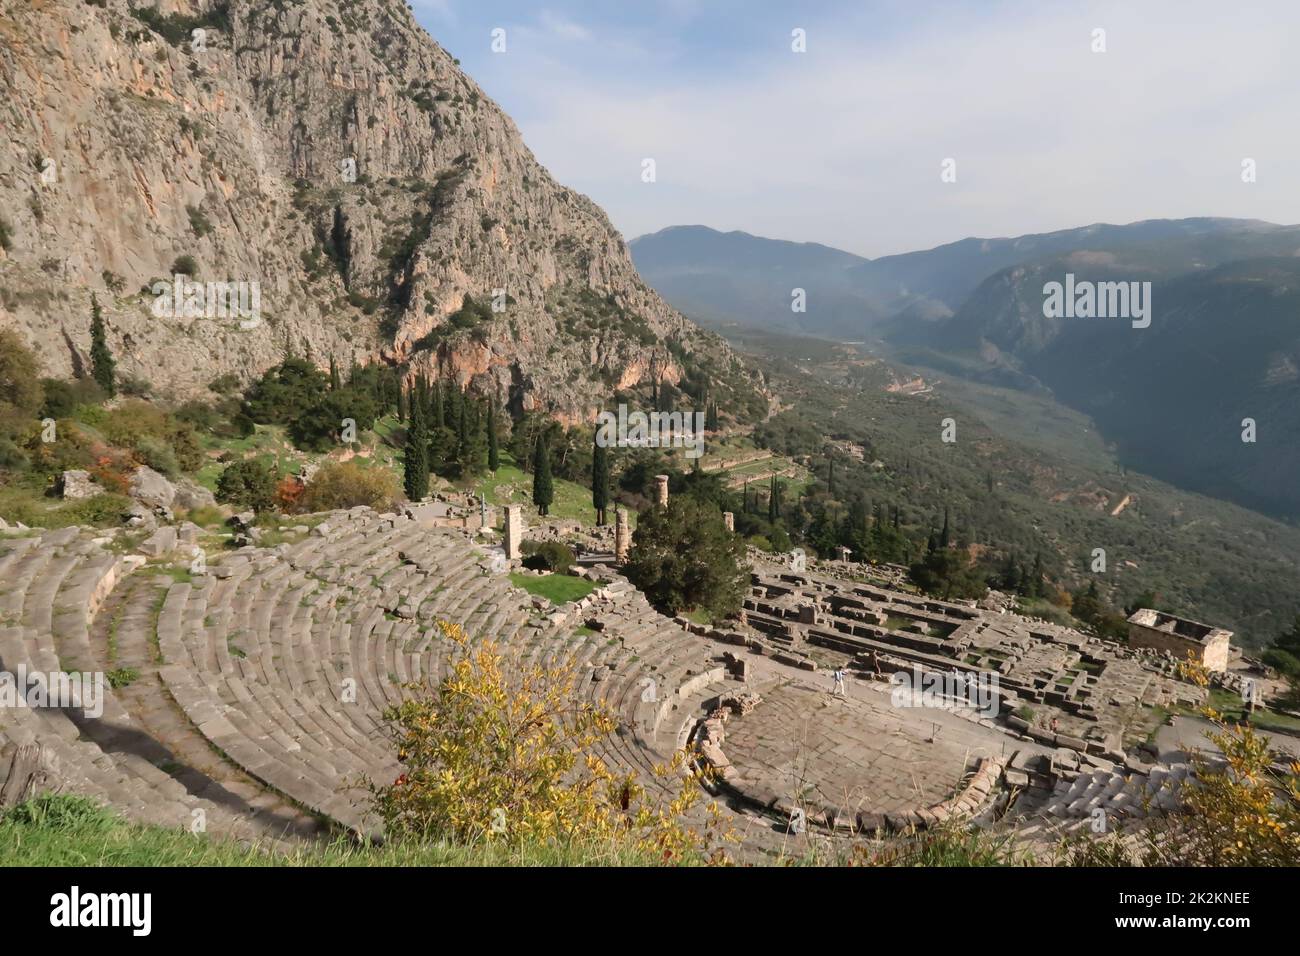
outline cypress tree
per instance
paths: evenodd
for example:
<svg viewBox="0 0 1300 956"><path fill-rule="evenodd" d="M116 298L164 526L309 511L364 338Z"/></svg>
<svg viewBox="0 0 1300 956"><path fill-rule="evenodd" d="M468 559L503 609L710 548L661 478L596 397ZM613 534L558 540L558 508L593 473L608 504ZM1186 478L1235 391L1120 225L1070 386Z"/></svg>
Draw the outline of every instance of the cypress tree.
<svg viewBox="0 0 1300 956"><path fill-rule="evenodd" d="M384 369L381 378L381 407L386 413L389 409L396 410L400 404L401 394L401 388L398 373L391 369Z"/></svg>
<svg viewBox="0 0 1300 956"><path fill-rule="evenodd" d="M92 342L91 349L92 377L109 397L116 395L116 381L115 362L106 340L106 332L101 310L96 296L92 293L92 317L91 330Z"/></svg>
<svg viewBox="0 0 1300 956"><path fill-rule="evenodd" d="M445 427L446 423L445 408L442 383L438 382L434 386L432 398L432 412L431 416L430 427L435 429Z"/></svg>
<svg viewBox="0 0 1300 956"><path fill-rule="evenodd" d="M337 391L341 386L339 371L333 354L331 353L329 360L329 378L331 391Z"/></svg>
<svg viewBox="0 0 1300 956"><path fill-rule="evenodd" d="M426 411L428 398L428 388L426 380L422 373L414 381L410 397L410 403L412 407L418 403L421 407L421 411ZM426 413L425 417L425 424L427 428L429 423Z"/></svg>
<svg viewBox="0 0 1300 956"><path fill-rule="evenodd" d="M471 447L471 427L467 402L461 401L459 408L459 412L456 424L456 446L453 458L462 474L467 473L470 469Z"/></svg>
<svg viewBox="0 0 1300 956"><path fill-rule="evenodd" d="M486 413L482 402L474 401L467 410L468 425L466 467L470 474L479 475L485 470L487 457Z"/></svg>
<svg viewBox="0 0 1300 956"><path fill-rule="evenodd" d="M544 434L538 436L534 450L533 473L533 486L532 495L534 503L538 508L539 515L547 517L549 506L553 501L554 495L548 445Z"/></svg>
<svg viewBox="0 0 1300 956"><path fill-rule="evenodd" d="M949 548L951 536L950 531L949 513L947 508L945 508L944 517L944 521L940 535L939 543L941 548Z"/></svg>
<svg viewBox="0 0 1300 956"><path fill-rule="evenodd" d="M1009 551L1005 562L1001 571L999 583L1004 590L1013 591L1017 589L1019 582L1019 576L1016 564L1015 554Z"/></svg>
<svg viewBox="0 0 1300 956"><path fill-rule="evenodd" d="M768 502L768 521L775 524L780 515L779 492L779 487L775 475L773 475L770 482L770 488Z"/></svg>
<svg viewBox="0 0 1300 956"><path fill-rule="evenodd" d="M408 402L410 411L404 450L404 485L407 497L413 501L421 500L428 495L429 476L428 455L429 436L425 421L424 409L413 393Z"/></svg>
<svg viewBox="0 0 1300 956"><path fill-rule="evenodd" d="M488 465L489 472L495 473L499 467L499 452L496 422L495 402L490 401L488 406L487 419Z"/></svg>
<svg viewBox="0 0 1300 956"><path fill-rule="evenodd" d="M428 426L429 440L428 462L431 472L438 474L446 474L450 456L447 438L447 430L440 427Z"/></svg>
<svg viewBox="0 0 1300 956"><path fill-rule="evenodd" d="M608 504L610 477L608 455L608 449L598 441L594 441L593 446L592 479L592 499L594 508L596 512L596 526L604 526L606 522L606 511Z"/></svg>
<svg viewBox="0 0 1300 956"><path fill-rule="evenodd" d="M428 461L431 472L438 474L445 474L447 470L449 454L446 439L446 430L442 428L428 428L429 438Z"/></svg>
<svg viewBox="0 0 1300 956"><path fill-rule="evenodd" d="M464 397L456 384L452 383L447 386L444 404L445 425L450 428L457 429Z"/></svg>
<svg viewBox="0 0 1300 956"><path fill-rule="evenodd" d="M827 481L828 489L828 495L834 497L834 458L832 457L828 459L828 477Z"/></svg>

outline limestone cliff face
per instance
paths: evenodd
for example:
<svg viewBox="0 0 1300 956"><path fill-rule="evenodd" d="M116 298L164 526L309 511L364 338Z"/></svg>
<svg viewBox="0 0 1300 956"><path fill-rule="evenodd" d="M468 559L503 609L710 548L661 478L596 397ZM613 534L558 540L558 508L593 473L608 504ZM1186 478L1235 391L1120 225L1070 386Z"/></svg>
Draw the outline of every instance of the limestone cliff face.
<svg viewBox="0 0 1300 956"><path fill-rule="evenodd" d="M724 346L665 304L637 275L622 239L595 203L554 182L524 145L516 127L395 0L16 0L14 0L0 0L0 221L0 325L16 326L30 339L52 375L68 375L86 361L91 293L102 303L122 373L148 379L162 395L194 395L223 372L249 378L279 360L288 346L319 361L382 360L501 392L517 408L540 407L577 419L618 386L634 386L651 374L674 382L695 363L742 389L749 383ZM173 315L156 307L158 281L170 281L178 262L202 282L256 283L261 309L250 321L196 306Z"/></svg>

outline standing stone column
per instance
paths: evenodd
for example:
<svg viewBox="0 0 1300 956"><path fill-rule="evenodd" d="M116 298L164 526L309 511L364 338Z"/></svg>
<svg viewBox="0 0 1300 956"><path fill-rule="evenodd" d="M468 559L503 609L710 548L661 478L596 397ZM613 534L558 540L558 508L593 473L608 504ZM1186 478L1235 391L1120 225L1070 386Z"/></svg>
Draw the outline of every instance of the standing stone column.
<svg viewBox="0 0 1300 956"><path fill-rule="evenodd" d="M668 504L669 489L668 491L669 479L668 475L656 475L654 478L656 486L656 497L657 505L662 508L666 508Z"/></svg>
<svg viewBox="0 0 1300 956"><path fill-rule="evenodd" d="M723 512L723 518L725 529L729 532L734 533L735 529L734 524L734 513L730 512Z"/></svg>
<svg viewBox="0 0 1300 956"><path fill-rule="evenodd" d="M615 554L616 560L619 564L626 562L630 546L630 537L628 517L626 511L622 509L617 509L615 515Z"/></svg>
<svg viewBox="0 0 1300 956"><path fill-rule="evenodd" d="M523 524L522 507L518 505L508 505L505 509L503 544L506 556L510 561L520 558L520 546L522 538Z"/></svg>

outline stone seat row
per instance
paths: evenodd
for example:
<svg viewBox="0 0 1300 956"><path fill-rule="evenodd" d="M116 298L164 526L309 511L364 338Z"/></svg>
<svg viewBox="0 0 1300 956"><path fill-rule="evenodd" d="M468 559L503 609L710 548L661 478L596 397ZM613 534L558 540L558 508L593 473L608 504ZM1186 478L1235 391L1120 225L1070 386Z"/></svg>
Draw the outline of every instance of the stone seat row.
<svg viewBox="0 0 1300 956"><path fill-rule="evenodd" d="M205 828L219 827L233 836L253 835L248 823L224 807L186 790L185 786L145 756L166 752L143 732L105 680L99 683L100 700L94 701L83 693L79 700L55 702L64 706L0 707L0 755L24 744L40 744L50 762L56 789L88 796L109 804L134 820L190 827L201 813ZM135 569L140 559L122 557L102 548L92 535L74 527L23 538L0 538L0 616L7 624L0 628L0 668L16 688L19 673L40 674L48 682L61 673L92 675L96 669L90 646L90 625L99 607L120 576Z"/></svg>

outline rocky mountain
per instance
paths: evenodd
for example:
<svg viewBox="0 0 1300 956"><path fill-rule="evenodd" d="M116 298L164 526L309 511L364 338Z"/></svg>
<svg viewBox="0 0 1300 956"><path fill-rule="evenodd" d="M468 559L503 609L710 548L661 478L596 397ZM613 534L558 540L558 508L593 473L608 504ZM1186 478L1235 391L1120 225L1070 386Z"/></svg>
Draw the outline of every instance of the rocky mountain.
<svg viewBox="0 0 1300 956"><path fill-rule="evenodd" d="M660 380L707 382L723 409L753 401L753 382L723 344L682 317L641 280L618 233L595 203L555 182L524 145L517 127L395 0L0 0L0 128L0 325L17 327L35 347L50 375L69 375L87 364L91 294L101 303L122 374L147 379L161 396L192 396L224 372L247 380L291 350L324 361L385 361L505 395L516 410L540 407L567 418L588 417L604 395ZM245 313L225 314L212 301L226 290L244 293ZM177 273L205 285L172 294Z"/></svg>

